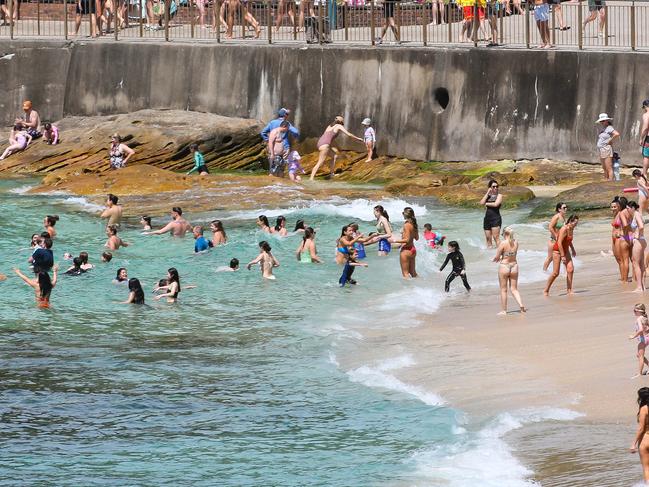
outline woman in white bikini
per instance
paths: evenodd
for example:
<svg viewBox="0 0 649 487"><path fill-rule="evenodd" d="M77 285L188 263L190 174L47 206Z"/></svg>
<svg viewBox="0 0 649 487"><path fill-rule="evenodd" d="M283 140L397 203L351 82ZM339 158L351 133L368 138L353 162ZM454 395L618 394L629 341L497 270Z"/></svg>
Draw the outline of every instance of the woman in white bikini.
<svg viewBox="0 0 649 487"><path fill-rule="evenodd" d="M507 315L507 305L508 289L518 304L521 313L525 313L526 309L523 304L518 288L518 282L519 270L517 260L518 243L515 239L513 230L509 227L506 227L503 232L503 239L498 246L496 254L493 261L499 263L499 268L498 273L500 288L501 310L498 315Z"/></svg>

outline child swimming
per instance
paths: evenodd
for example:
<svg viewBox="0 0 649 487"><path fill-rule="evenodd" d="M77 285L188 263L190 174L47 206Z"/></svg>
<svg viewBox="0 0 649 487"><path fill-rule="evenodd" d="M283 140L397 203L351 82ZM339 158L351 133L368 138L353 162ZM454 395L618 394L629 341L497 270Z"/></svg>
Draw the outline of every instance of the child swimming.
<svg viewBox="0 0 649 487"><path fill-rule="evenodd" d="M433 249L440 249L443 245L446 237L436 233L432 229L432 225L427 222L424 226L424 237L428 245Z"/></svg>

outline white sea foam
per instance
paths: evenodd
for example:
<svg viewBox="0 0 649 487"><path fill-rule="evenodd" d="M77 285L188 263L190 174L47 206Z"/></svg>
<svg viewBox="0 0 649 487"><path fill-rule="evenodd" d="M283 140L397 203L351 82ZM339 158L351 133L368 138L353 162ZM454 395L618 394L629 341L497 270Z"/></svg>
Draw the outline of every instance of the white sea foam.
<svg viewBox="0 0 649 487"><path fill-rule="evenodd" d="M35 187L36 186L30 185L24 185L19 187L10 189L8 193L19 194L24 194Z"/></svg>
<svg viewBox="0 0 649 487"><path fill-rule="evenodd" d="M502 413L476 434L468 432L459 436L456 442L448 446L440 446L416 452L410 460L416 464L416 478L427 478L426 484L440 484L456 487L476 486L485 487L527 487L540 485L529 478L533 472L521 464L513 455L511 449L503 439L504 435L527 424L550 420L569 421L581 416L581 414L567 409L547 408Z"/></svg>
<svg viewBox="0 0 649 487"><path fill-rule="evenodd" d="M254 219L263 214L270 218L282 215L288 215L297 213L301 215L318 215L347 217L351 219L366 221L374 221L373 207L381 204L389 214L392 221L396 222L403 221L401 214L404 207L411 206L417 215L425 215L428 210L424 205L418 205L399 199L390 199L374 201L363 199L348 200L341 198L331 198L324 201L305 201L302 205L286 208L272 208L242 211L234 213L222 218L226 220L245 219Z"/></svg>
<svg viewBox="0 0 649 487"><path fill-rule="evenodd" d="M84 209L92 211L100 211L104 209L104 207L90 202L86 198L80 197L69 197L64 199L64 203L70 204L82 207Z"/></svg>
<svg viewBox="0 0 649 487"><path fill-rule="evenodd" d="M440 277L442 287L437 289L430 286L413 287L393 292L385 295L378 307L380 311L394 311L399 313L403 319L403 313L407 310L411 310L413 315L419 313L433 313L438 310L441 305L446 298L446 295L443 290L443 281Z"/></svg>
<svg viewBox="0 0 649 487"><path fill-rule="evenodd" d="M414 397L427 405L436 406L444 405L444 401L441 397L418 386L406 383L397 378L388 372L414 365L414 361L410 355L406 355L384 360L373 366L365 365L347 372L348 376L352 382L360 383L368 387L393 391Z"/></svg>

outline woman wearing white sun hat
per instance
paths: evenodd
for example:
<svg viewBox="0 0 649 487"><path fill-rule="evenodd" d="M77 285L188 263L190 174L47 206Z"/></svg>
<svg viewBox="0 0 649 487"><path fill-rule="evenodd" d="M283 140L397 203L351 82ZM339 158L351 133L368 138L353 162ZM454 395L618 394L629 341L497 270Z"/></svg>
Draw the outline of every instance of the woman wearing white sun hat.
<svg viewBox="0 0 649 487"><path fill-rule="evenodd" d="M614 140L620 136L619 132L615 130L612 124L612 118L606 113L601 113L595 123L600 124L601 128L598 135L597 143L597 147L604 174L605 179L610 181L613 180L613 151L612 144Z"/></svg>

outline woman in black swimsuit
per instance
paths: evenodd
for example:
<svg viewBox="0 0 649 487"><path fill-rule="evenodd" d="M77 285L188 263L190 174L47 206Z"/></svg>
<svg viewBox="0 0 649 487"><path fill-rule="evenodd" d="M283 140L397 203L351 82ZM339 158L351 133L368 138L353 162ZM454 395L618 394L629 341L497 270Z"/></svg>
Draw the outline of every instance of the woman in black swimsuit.
<svg viewBox="0 0 649 487"><path fill-rule="evenodd" d="M483 229L485 234L486 242L488 248L494 248L498 246L500 242L500 229L502 225L502 219L500 213L500 208L503 197L498 191L499 186L497 181L492 179L488 184L488 190L484 196L480 201L480 204L485 206L486 210L485 216L483 222Z"/></svg>
<svg viewBox="0 0 649 487"><path fill-rule="evenodd" d="M154 300L158 300L164 297L167 297L167 302L172 303L177 302L177 297L180 291L181 291L178 270L175 268L169 268L168 271L167 281L167 285L159 287L159 289L166 289L166 293L155 296Z"/></svg>

